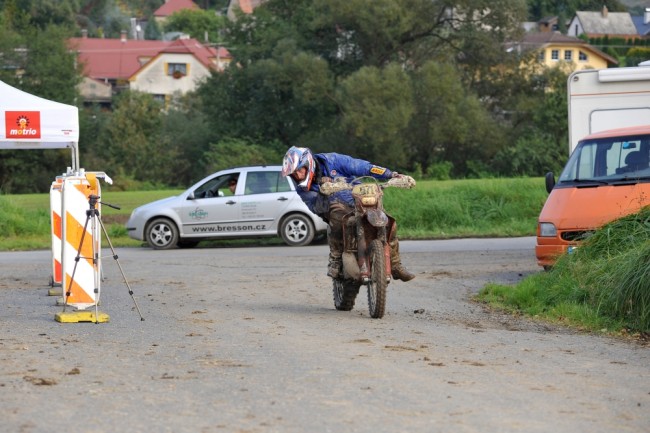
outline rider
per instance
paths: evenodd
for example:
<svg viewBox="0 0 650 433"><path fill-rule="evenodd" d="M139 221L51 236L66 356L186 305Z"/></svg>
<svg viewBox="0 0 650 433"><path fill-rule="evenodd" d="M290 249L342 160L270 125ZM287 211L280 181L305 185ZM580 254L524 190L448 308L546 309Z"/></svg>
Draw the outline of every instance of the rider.
<svg viewBox="0 0 650 433"><path fill-rule="evenodd" d="M341 258L343 250L343 233L342 229L343 217L354 210L354 200L349 190L340 191L328 196L320 194L320 184L335 178L344 177L349 183L354 177L369 176L384 180L402 176L396 172L373 164L367 161L336 153L322 153L314 154L307 148L292 146L284 156L282 174L284 176L290 175L298 187L297 192L310 210L329 224L328 240L330 249L328 275L333 278L337 278L341 272ZM412 280L416 276L409 272L401 263L398 240L394 230L389 242L391 253L391 260L392 278L404 281Z"/></svg>

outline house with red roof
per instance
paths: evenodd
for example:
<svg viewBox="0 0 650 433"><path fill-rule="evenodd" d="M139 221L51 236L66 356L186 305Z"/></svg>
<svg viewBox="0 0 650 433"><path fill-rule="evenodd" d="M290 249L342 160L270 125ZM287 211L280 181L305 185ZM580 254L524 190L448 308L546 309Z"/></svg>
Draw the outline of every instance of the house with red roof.
<svg viewBox="0 0 650 433"><path fill-rule="evenodd" d="M184 9L199 10L200 8L191 0L165 0L165 3L153 13L154 18L158 24L162 24L167 18L174 13Z"/></svg>
<svg viewBox="0 0 650 433"><path fill-rule="evenodd" d="M193 90L214 71L221 71L228 66L231 60L230 53L224 48L207 46L194 39L183 38L172 41L146 40L128 40L124 31L120 39L89 38L85 37L68 39L69 47L78 53L77 61L83 71L84 81L81 87L81 92L86 102L110 103L106 89L110 88L110 98L114 94L126 89L136 90L152 94L156 99L167 103L173 95L186 93Z"/></svg>

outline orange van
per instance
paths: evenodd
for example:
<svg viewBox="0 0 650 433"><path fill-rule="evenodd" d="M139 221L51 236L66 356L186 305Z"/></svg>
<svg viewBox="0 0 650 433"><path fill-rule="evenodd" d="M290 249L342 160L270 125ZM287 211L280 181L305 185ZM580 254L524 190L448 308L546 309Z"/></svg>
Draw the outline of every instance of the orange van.
<svg viewBox="0 0 650 433"><path fill-rule="evenodd" d="M597 228L620 217L639 211L642 207L650 205L650 118L648 125L622 128L599 132L587 136L578 142L556 184L552 172L546 175L546 187L550 194L538 218L536 253L538 264L546 269L553 265L559 255L570 252L584 239Z"/></svg>

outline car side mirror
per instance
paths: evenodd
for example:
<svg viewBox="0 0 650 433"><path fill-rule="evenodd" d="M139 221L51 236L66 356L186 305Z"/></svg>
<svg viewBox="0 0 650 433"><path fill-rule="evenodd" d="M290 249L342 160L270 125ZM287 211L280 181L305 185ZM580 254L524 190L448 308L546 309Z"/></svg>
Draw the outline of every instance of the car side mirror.
<svg viewBox="0 0 650 433"><path fill-rule="evenodd" d="M194 192L192 192L188 195L187 200L193 200L195 199L195 195Z"/></svg>
<svg viewBox="0 0 650 433"><path fill-rule="evenodd" d="M550 193L554 187L555 185L555 179L553 173L554 172L547 172L545 176L545 184L547 192Z"/></svg>

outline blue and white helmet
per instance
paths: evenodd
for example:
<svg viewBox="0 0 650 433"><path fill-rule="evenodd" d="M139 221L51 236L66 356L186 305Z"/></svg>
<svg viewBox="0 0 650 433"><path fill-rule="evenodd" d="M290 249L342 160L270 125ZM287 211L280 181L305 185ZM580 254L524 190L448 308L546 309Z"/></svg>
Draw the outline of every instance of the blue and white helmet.
<svg viewBox="0 0 650 433"><path fill-rule="evenodd" d="M314 160L310 149L301 147L292 146L286 153L283 159L283 166L281 175L285 177L291 175L301 168L306 167L307 169L307 175L303 181L297 185L305 190L309 190L313 179L314 178L315 166Z"/></svg>

